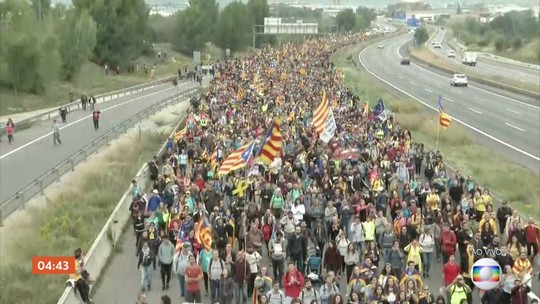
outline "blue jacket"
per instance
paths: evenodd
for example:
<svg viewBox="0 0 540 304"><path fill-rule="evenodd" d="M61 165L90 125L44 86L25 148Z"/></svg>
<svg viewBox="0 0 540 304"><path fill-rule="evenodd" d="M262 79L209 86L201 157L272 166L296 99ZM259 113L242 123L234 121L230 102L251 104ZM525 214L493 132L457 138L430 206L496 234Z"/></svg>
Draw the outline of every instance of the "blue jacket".
<svg viewBox="0 0 540 304"><path fill-rule="evenodd" d="M152 211L153 212L157 210L159 206L162 201L161 197L157 195L152 195L148 201L148 210Z"/></svg>

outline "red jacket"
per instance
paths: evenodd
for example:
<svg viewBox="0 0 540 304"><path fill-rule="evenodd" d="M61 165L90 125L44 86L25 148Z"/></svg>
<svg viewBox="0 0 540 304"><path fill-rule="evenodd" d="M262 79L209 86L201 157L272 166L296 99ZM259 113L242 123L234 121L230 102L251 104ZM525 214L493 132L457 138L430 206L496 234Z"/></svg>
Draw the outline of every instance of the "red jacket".
<svg viewBox="0 0 540 304"><path fill-rule="evenodd" d="M538 226L534 225L527 225L524 229L525 236L527 244L528 243L538 243L540 240L540 230Z"/></svg>
<svg viewBox="0 0 540 304"><path fill-rule="evenodd" d="M302 274L297 270L296 270L291 273L292 272L286 272L284 275L283 280L284 292L287 297L291 297L295 298L299 297L300 294L304 285L304 278Z"/></svg>
<svg viewBox="0 0 540 304"><path fill-rule="evenodd" d="M448 255L450 255L454 254L455 250L455 246L457 241L456 236L454 232L450 230L446 231L441 232L441 250Z"/></svg>

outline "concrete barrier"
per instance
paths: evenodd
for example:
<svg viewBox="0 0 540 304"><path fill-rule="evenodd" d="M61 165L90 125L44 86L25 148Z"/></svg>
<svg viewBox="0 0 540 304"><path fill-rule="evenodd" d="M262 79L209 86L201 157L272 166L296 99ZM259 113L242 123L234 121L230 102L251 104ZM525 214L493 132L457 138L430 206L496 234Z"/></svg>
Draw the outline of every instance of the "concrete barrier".
<svg viewBox="0 0 540 304"><path fill-rule="evenodd" d="M105 270L105 268L128 224L131 217L129 207L132 201L130 191L132 186L130 182L125 192L90 248L85 257L85 268L94 279L98 279ZM66 287L57 304L80 304L81 302L74 291L73 287ZM145 163L139 170L134 178L137 179L142 189L148 189L150 182L149 178L148 165ZM180 128L186 115L183 115L182 118L171 133L171 137ZM166 143L165 141L156 155L160 155L166 150Z"/></svg>

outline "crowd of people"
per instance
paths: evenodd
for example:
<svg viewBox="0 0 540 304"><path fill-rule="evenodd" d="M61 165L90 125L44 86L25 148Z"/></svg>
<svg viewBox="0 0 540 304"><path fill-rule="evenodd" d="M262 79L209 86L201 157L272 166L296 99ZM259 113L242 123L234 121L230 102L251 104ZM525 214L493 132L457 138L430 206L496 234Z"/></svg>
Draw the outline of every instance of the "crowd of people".
<svg viewBox="0 0 540 304"><path fill-rule="evenodd" d="M202 303L201 291L208 293L211 303L302 304L383 303L408 304L441 303L456 304L473 303L473 293L481 303L526 304L531 280L535 275L532 261L538 253L540 230L532 219L524 220L505 202L496 210L488 188L482 188L459 171L451 173L445 167L441 153L429 151L390 115L384 118L370 109L367 101L355 95L344 85L342 72L333 66L329 58L337 50L366 38L359 34L307 40L301 43L289 43L280 48L268 47L241 59L228 59L215 65L215 76L208 88L192 105L185 128L167 142L167 153L149 162L153 186L148 198L137 182L133 180L131 208L141 280L140 303L145 303L144 293L153 291L152 272L160 267L162 291L168 290L173 279L178 278L178 292L188 302ZM474 261L489 254L503 267L501 287L475 294L470 269ZM315 110L325 97L331 106L338 131L328 143L323 142L313 120ZM428 286L427 282L434 272L435 260L442 263L441 286ZM277 130L282 139L277 149L262 150ZM233 166L225 170L230 156L240 149L242 153ZM170 297L163 295L162 303L170 303Z"/></svg>

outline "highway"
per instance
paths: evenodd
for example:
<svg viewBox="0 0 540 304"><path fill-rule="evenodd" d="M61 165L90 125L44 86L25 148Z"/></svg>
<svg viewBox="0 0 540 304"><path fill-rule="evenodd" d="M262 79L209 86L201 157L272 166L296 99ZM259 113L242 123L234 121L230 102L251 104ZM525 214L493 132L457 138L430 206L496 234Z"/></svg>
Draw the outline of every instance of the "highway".
<svg viewBox="0 0 540 304"><path fill-rule="evenodd" d="M463 52L460 50L456 50L456 58L448 58L447 54L452 48L448 45L449 34L447 30L439 28L434 36L428 41L427 45L430 50L437 55L455 64L463 66L466 72L470 71L482 75L490 76L492 78L507 79L511 79L515 82L521 82L525 84L540 86L540 71L525 67L486 60L482 60L480 56L477 59L477 66L472 67L461 64L461 59ZM432 41L436 41L441 43L442 49L433 47Z"/></svg>
<svg viewBox="0 0 540 304"><path fill-rule="evenodd" d="M531 98L475 84L470 82L468 87L454 87L450 86L451 75L445 75L435 70L428 69L411 62L410 66L400 64L400 57L407 57L407 48L405 44L413 38L409 35L403 35L384 41L384 49L378 49L376 44L369 46L359 54L360 63L368 72L386 85L431 109L436 117L438 96L442 94L445 111L453 118L454 123L458 123L473 131L476 139L491 149L516 162L530 168L538 174L540 173L540 118L540 109L537 101Z"/></svg>
<svg viewBox="0 0 540 304"><path fill-rule="evenodd" d="M68 114L66 124L61 124L60 136L63 144L57 146L53 146L52 131L52 121L45 121L35 124L31 128L19 131L15 130L15 142L11 145L4 141L0 142L0 189L0 202L3 202L27 185L58 165L89 144L128 118L168 97L178 93L198 86L198 83L190 82L180 83L176 89L170 84L159 85L152 89L103 103L95 107L101 111L100 128L96 131L93 126L90 110L85 111L79 110Z"/></svg>

